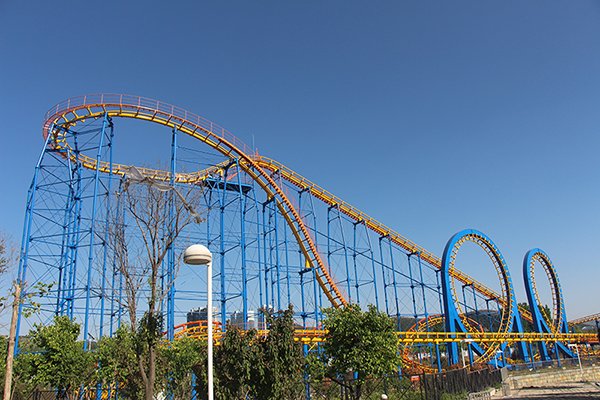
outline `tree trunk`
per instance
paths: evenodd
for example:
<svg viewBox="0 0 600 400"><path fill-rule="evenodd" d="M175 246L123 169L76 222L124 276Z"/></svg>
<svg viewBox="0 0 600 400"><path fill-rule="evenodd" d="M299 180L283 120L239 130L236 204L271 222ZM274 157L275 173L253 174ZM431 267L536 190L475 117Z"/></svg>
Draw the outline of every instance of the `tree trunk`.
<svg viewBox="0 0 600 400"><path fill-rule="evenodd" d="M16 283L15 286L14 299L13 303L11 320L9 334L9 338L6 362L6 372L3 399L10 400L11 398L12 382L13 372L14 354L16 338L16 328L18 316L18 311L20 302L21 288L21 284Z"/></svg>
<svg viewBox="0 0 600 400"><path fill-rule="evenodd" d="M152 344L149 348L149 357L148 374L148 378L146 384L146 396L145 400L153 400L156 368L155 363L155 349Z"/></svg>

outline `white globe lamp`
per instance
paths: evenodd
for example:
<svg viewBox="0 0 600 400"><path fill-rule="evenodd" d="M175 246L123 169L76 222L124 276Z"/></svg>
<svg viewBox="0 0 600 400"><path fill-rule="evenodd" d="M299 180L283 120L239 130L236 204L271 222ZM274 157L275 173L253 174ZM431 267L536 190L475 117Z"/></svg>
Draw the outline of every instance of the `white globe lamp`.
<svg viewBox="0 0 600 400"><path fill-rule="evenodd" d="M206 246L199 244L194 244L185 249L183 257L184 263L190 265L207 265L207 328L208 338L207 342L208 352L208 366L207 370L208 380L208 400L214 400L213 389L213 323L212 294L212 254Z"/></svg>

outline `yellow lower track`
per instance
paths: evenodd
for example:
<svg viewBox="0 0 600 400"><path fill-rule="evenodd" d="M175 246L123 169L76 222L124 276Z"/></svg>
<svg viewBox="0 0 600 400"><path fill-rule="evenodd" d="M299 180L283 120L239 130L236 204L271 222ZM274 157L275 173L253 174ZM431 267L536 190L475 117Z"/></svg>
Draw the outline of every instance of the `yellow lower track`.
<svg viewBox="0 0 600 400"><path fill-rule="evenodd" d="M598 343L598 338L596 334L575 334L571 333L567 334L562 333L556 334L524 333L468 332L470 333L461 332L434 332L406 331L396 333L399 345L420 344L433 344L458 343L462 342L466 339L472 339L478 343L508 343L525 342L534 343L543 341L545 342ZM327 331L320 329L295 329L295 340L306 344L315 343L319 343L325 341L327 336ZM206 340L207 336L207 331L206 326L198 326L182 329L176 332L176 339L185 336ZM214 339L218 342L224 333L217 325L214 329ZM269 330L257 330L259 336L268 334Z"/></svg>

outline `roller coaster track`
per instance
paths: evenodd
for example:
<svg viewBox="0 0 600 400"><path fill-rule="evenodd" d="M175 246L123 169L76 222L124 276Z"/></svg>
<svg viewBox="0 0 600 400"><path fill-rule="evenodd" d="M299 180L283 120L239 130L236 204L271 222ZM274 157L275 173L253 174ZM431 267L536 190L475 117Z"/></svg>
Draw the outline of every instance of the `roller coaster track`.
<svg viewBox="0 0 600 400"><path fill-rule="evenodd" d="M352 206L311 181L288 168L284 165L272 159L262 156L256 155L252 158L263 168L272 172L281 174L282 178L301 189L307 191L313 196L331 206L336 207L343 213L359 223L364 223L366 227L380 235L389 237L391 241L410 253L415 253L420 255L421 259L427 262L436 268L441 269L441 259L435 255L378 221ZM496 300L504 306L506 302L499 294L458 269L452 269L450 273L452 277L466 285L472 285L473 288L484 296L489 299ZM520 308L521 317L532 322L532 315L526 308Z"/></svg>
<svg viewBox="0 0 600 400"><path fill-rule="evenodd" d="M242 142L226 130L199 116L177 107L161 102L136 96L113 94L102 94L72 98L58 104L48 111L43 128L44 138L52 134L51 142L55 149L62 150L72 158L74 152L69 146L64 133L77 123L92 118L99 118L103 116L138 119L164 125L189 135L207 144L227 157L240 159L240 167L267 193L268 197L276 199L277 205L289 226L310 266L318 272L316 276L320 286L333 306L340 306L348 302L329 273L307 228L291 201L271 176L272 173L279 173L282 178L343 213L381 236L389 236L390 240L408 252L419 255L424 261L441 270L441 259L418 245L275 160L255 154ZM110 164L79 153L77 159L83 167L105 173L125 175L130 167L126 165L114 163ZM454 269L449 273L457 280L472 287L488 299L497 301L504 306L507 301L494 291L463 272ZM207 170L191 173L176 174L176 182L185 183L194 183L205 179L216 168L212 167ZM170 172L136 167L144 175L155 179L166 180L170 177ZM531 313L525 309L520 309L521 316L528 321L532 321Z"/></svg>
<svg viewBox="0 0 600 400"><path fill-rule="evenodd" d="M410 330L403 332L396 332L399 345L422 344L444 344L453 342L458 343L462 342L466 339L472 339L480 343L494 343L503 342L507 343L526 342L533 343L543 341L548 342L565 341L576 343L598 343L598 338L596 334L582 333L553 333L549 334L537 333L507 333L475 331L471 332L438 332ZM201 339L207 339L206 325L198 322L180 324L176 327L175 338L186 336ZM327 338L328 331L320 329L296 329L294 333L295 341L307 344L323 342ZM215 341L218 342L224 333L216 323L213 330ZM268 335L269 330L258 330L257 335L261 336Z"/></svg>
<svg viewBox="0 0 600 400"><path fill-rule="evenodd" d="M230 158L237 158L241 161L240 166L265 192L270 199L275 199L278 207L284 217L309 265L317 271L315 275L319 284L332 305L337 307L348 303L330 275L307 229L295 208L282 190L265 170L260 167L251 157L248 149L241 141L224 129L215 124L187 111L174 106L157 101L136 96L120 95L108 95L100 94L69 99L55 106L47 113L43 128L44 139L51 135L51 143L56 150L61 150L66 154L77 153L70 148L65 135L73 125L84 120L105 117L112 118L117 117L143 120L170 127L197 139ZM82 154L76 154L83 167L106 173L117 171L123 174L126 170L124 165L106 163Z"/></svg>
<svg viewBox="0 0 600 400"><path fill-rule="evenodd" d="M600 313L596 313L598 314L594 314L582 317L568 322L569 325L572 326L594 321L600 321Z"/></svg>

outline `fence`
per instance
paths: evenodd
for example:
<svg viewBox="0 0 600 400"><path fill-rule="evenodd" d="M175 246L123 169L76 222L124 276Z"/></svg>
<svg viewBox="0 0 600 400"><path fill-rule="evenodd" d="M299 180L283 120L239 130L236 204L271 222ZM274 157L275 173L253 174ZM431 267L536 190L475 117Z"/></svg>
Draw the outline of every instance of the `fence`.
<svg viewBox="0 0 600 400"><path fill-rule="evenodd" d="M430 374L420 376L420 385L423 398L427 400L437 400L441 399L443 393L450 393L454 394L464 392L468 393L479 392L487 388L500 385L502 381L501 371L498 369L488 368L469 372L465 369L453 370L438 374Z"/></svg>
<svg viewBox="0 0 600 400"><path fill-rule="evenodd" d="M523 373L528 373L533 370L555 368L579 368L579 364L580 360L582 368L600 365L600 357L594 354L591 355L582 353L579 358L560 358L559 360L555 359L547 361L543 361L523 362L509 366L513 375Z"/></svg>
<svg viewBox="0 0 600 400"><path fill-rule="evenodd" d="M427 374L410 377L389 377L385 379L370 379L365 382L360 391L360 400L379 400L384 392L389 399L400 400L440 400L443 394L453 394L466 393L473 393L480 392L491 387L501 385L502 379L501 370L489 367L469 372L465 369L453 370L438 374ZM312 386L310 399L351 400L356 398L352 382L346 381ZM345 388L344 383L349 384Z"/></svg>

